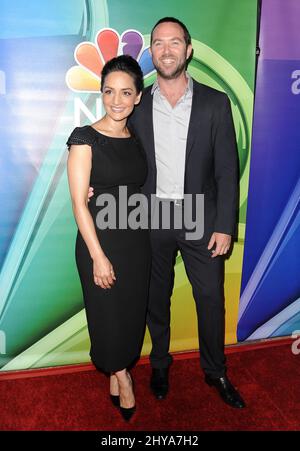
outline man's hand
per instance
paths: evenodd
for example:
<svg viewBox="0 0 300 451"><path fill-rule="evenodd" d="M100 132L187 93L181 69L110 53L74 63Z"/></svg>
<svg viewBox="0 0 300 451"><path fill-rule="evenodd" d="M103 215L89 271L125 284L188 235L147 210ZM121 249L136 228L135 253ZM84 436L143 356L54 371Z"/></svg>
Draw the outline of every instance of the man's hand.
<svg viewBox="0 0 300 451"><path fill-rule="evenodd" d="M90 199L94 194L94 192L93 187L89 187L88 192L88 203Z"/></svg>
<svg viewBox="0 0 300 451"><path fill-rule="evenodd" d="M227 253L230 247L231 241L231 235L224 234L222 233L214 232L212 235L208 245L208 249L210 250L215 244L217 246L216 247L214 251L212 251L212 258L214 258L219 255L223 255Z"/></svg>

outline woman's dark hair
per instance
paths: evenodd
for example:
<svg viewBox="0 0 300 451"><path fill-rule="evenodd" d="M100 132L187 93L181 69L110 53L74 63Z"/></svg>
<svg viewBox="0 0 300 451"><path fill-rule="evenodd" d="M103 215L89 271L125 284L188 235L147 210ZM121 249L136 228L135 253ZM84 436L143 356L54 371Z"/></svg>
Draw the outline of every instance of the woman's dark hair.
<svg viewBox="0 0 300 451"><path fill-rule="evenodd" d="M151 37L150 42L152 44L153 37L153 33L155 29L159 24L169 22L178 24L182 29L184 34L184 37L187 47L190 43L191 45L191 36L186 26L181 21L176 18L172 17L165 17L161 19L153 26L151 33Z"/></svg>
<svg viewBox="0 0 300 451"><path fill-rule="evenodd" d="M134 83L136 90L138 94L142 91L144 87L143 78L143 73L137 61L129 55L122 55L114 58L108 61L104 66L102 70L101 77L101 93L105 82L105 78L112 72L120 71L125 72L133 78Z"/></svg>

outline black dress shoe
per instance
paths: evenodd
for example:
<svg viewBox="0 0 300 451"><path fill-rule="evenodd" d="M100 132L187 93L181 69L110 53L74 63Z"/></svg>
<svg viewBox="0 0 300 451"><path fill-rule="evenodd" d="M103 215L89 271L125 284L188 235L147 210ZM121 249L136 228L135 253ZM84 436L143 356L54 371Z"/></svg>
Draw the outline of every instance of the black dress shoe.
<svg viewBox="0 0 300 451"><path fill-rule="evenodd" d="M163 399L167 396L169 386L168 381L168 372L169 368L163 368L159 369L153 368L150 383L150 387L154 395L157 399Z"/></svg>
<svg viewBox="0 0 300 451"><path fill-rule="evenodd" d="M210 386L214 386L218 391L223 401L227 404L235 408L244 408L246 405L244 401L239 393L233 386L229 380L227 376L222 377L218 378L213 378L207 375L205 377L205 382Z"/></svg>

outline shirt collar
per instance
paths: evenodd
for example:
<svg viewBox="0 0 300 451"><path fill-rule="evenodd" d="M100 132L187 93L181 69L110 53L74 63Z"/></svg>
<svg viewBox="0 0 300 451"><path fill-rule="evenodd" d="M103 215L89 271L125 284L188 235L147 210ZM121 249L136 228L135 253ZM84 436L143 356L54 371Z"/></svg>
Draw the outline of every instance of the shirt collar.
<svg viewBox="0 0 300 451"><path fill-rule="evenodd" d="M188 72L185 72L186 77L188 81L185 93L185 95L188 94L193 94L193 80L191 76L190 76ZM152 86L151 91L151 95L153 95L156 90L159 92L160 92L159 84L157 80L158 79L156 79Z"/></svg>

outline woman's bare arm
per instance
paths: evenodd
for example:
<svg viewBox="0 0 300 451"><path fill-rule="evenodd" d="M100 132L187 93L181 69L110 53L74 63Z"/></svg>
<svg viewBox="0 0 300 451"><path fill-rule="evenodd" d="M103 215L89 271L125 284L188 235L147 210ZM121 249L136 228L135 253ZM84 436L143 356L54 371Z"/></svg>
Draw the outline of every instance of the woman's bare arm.
<svg viewBox="0 0 300 451"><path fill-rule="evenodd" d="M95 283L103 288L109 288L115 278L111 264L105 255L98 239L92 217L87 206L88 191L90 178L91 165L92 155L90 145L71 145L67 164L68 178L74 216L80 232L86 244L94 264L94 279Z"/></svg>

